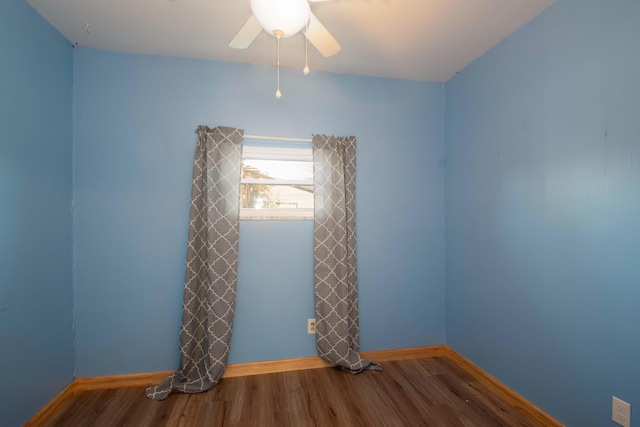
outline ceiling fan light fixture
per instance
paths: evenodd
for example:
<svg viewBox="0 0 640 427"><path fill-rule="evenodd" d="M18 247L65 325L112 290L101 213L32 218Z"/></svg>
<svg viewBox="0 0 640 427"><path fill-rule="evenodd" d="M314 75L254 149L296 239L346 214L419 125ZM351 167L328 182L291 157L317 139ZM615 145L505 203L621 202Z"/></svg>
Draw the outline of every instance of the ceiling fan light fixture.
<svg viewBox="0 0 640 427"><path fill-rule="evenodd" d="M273 35L275 30L280 30L282 33L281 37L286 38L295 35L308 23L310 16L310 8L307 0L251 0L251 9L253 14L265 31Z"/></svg>

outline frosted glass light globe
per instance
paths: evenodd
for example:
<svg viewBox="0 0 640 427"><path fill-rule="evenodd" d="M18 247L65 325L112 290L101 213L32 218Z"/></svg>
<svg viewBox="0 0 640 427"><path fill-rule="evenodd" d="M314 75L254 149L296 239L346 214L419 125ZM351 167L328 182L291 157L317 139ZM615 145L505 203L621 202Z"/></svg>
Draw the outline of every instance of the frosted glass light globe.
<svg viewBox="0 0 640 427"><path fill-rule="evenodd" d="M286 38L295 35L306 25L309 20L310 14L310 8L307 0L251 0L251 9L254 15L264 30L273 36L275 30L279 30L284 34L280 37Z"/></svg>

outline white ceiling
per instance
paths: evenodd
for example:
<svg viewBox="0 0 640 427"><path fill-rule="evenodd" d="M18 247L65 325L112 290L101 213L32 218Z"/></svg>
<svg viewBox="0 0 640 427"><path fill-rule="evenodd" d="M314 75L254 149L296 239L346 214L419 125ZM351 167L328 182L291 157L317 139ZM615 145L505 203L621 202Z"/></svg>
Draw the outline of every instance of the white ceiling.
<svg viewBox="0 0 640 427"><path fill-rule="evenodd" d="M309 65L311 70L395 78L444 82L553 2L555 0L335 0L311 4L312 10L343 47L334 57L324 58L309 44ZM251 14L249 0L27 0L34 7L70 41L79 45L110 50L269 65L275 65L277 39L263 32L246 51L233 49L227 45ZM299 34L281 41L281 66L304 68L304 36ZM85 31L86 24L90 24L89 32Z"/></svg>

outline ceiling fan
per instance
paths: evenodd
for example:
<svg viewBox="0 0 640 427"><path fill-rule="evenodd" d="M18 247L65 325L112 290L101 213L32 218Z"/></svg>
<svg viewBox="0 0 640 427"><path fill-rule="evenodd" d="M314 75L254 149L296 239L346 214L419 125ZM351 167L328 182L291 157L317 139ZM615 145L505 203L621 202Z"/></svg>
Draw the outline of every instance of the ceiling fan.
<svg viewBox="0 0 640 427"><path fill-rule="evenodd" d="M251 0L251 6L252 14L228 45L237 49L247 49L263 30L278 39L292 36L304 29L304 35L324 57L329 57L341 51L341 46L318 19L310 10L309 2L320 2L324 0Z"/></svg>

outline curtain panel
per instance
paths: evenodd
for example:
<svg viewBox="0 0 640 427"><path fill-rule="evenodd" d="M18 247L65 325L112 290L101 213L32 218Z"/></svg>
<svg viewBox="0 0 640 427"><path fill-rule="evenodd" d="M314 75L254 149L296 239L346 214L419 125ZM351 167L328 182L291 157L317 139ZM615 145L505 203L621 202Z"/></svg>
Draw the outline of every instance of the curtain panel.
<svg viewBox="0 0 640 427"><path fill-rule="evenodd" d="M195 393L208 390L218 383L226 367L235 308L238 254L240 177L243 130L225 127L209 128L201 125L197 130L198 136L193 165L193 174L182 319L180 333L180 368L162 383L148 388L146 394L149 399L165 400L172 392Z"/></svg>
<svg viewBox="0 0 640 427"><path fill-rule="evenodd" d="M365 369L381 370L381 365L376 362L361 358L358 352L359 346L358 282L356 260L356 223L355 200L356 168L356 138L319 135L314 135L312 139L313 144L314 184L314 251L315 273L316 344L318 353L325 361L338 365L344 370L355 374Z"/></svg>

